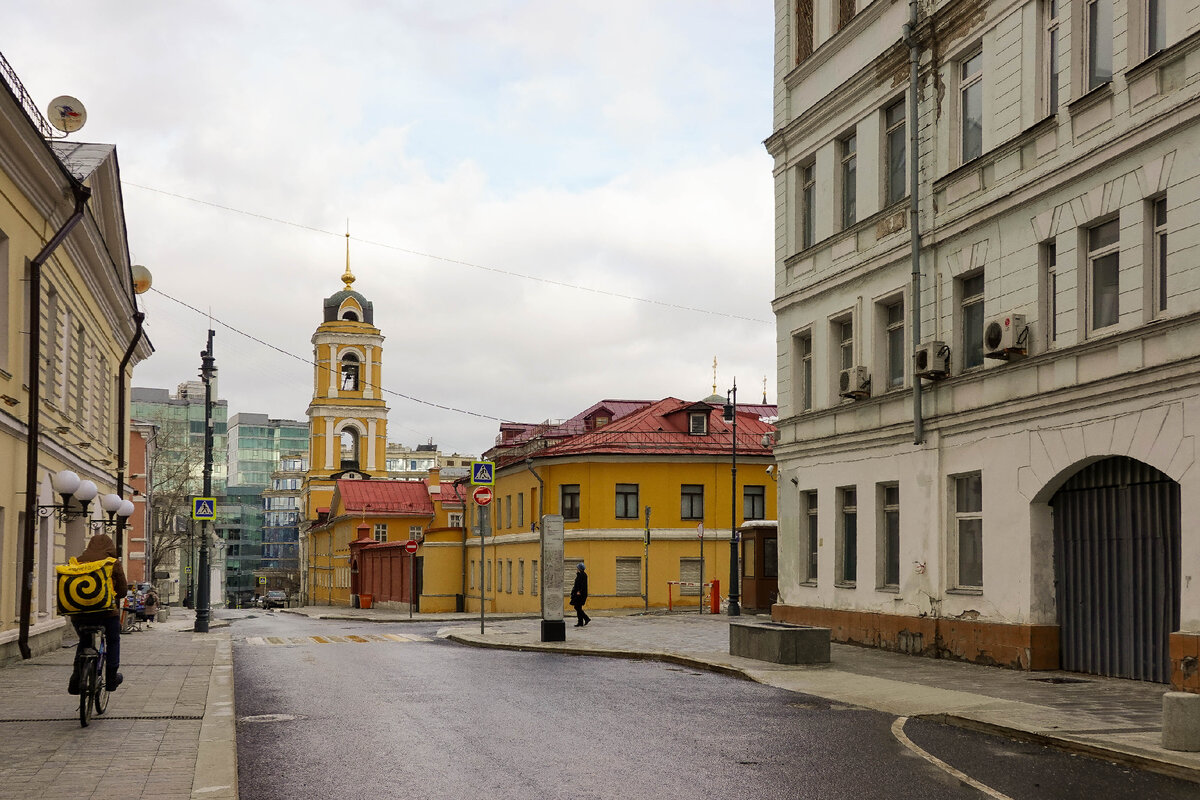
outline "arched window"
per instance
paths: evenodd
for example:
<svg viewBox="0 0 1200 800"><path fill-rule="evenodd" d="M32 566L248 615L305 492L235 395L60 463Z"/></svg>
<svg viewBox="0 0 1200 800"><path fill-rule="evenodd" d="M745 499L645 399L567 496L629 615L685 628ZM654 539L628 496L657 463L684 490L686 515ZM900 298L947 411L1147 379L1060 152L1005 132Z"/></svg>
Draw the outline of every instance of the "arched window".
<svg viewBox="0 0 1200 800"><path fill-rule="evenodd" d="M357 466L359 462L359 447L360 441L358 431L352 428L346 428L340 432L340 442L341 460L344 468L347 464Z"/></svg>
<svg viewBox="0 0 1200 800"><path fill-rule="evenodd" d="M348 352L342 356L341 363L341 390L348 391L357 391L359 388L359 362L357 357L353 352Z"/></svg>

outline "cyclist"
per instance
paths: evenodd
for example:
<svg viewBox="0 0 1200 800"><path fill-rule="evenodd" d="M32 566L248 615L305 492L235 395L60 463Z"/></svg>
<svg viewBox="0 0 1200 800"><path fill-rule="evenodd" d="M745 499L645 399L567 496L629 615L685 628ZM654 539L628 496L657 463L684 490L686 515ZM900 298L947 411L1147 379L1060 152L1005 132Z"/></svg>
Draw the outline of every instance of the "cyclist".
<svg viewBox="0 0 1200 800"><path fill-rule="evenodd" d="M124 679L118 671L120 656L120 610L115 606L107 610L71 616L71 620L77 632L83 627L89 625L104 626L107 646L105 685L108 691L115 691ZM117 558L116 546L112 538L106 533L98 533L93 537L77 560L82 563L102 560L106 558ZM128 590L128 584L120 560L114 564L112 574L116 598L124 597ZM80 694L78 671L73 671L68 688L70 694ZM85 644L81 636L77 651L76 666Z"/></svg>

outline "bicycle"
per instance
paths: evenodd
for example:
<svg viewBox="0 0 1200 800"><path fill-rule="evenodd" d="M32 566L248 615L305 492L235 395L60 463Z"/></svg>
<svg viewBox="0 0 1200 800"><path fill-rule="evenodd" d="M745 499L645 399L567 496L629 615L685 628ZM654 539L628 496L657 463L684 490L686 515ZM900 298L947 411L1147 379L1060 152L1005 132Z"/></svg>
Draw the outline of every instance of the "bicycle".
<svg viewBox="0 0 1200 800"><path fill-rule="evenodd" d="M107 644L104 625L83 625L79 630L80 642L85 643L76 657L75 667L79 676L79 715L81 727L87 727L91 720L93 709L97 715L105 714L110 693L105 684L105 676L107 652Z"/></svg>

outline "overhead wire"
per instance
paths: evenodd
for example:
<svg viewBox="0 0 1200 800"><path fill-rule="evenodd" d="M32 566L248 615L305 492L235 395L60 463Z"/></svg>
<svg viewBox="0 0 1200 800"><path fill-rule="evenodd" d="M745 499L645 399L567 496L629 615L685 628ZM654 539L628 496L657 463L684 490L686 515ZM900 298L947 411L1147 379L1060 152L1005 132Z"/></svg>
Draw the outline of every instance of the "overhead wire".
<svg viewBox="0 0 1200 800"><path fill-rule="evenodd" d="M677 304L659 300L620 293L476 263L461 259L424 252L384 242L363 239L305 224L266 215L123 180L122 184L163 195L270 222L316 233L344 238L363 244L506 276L610 297L684 311L764 324L775 324L770 320L715 310Z"/></svg>

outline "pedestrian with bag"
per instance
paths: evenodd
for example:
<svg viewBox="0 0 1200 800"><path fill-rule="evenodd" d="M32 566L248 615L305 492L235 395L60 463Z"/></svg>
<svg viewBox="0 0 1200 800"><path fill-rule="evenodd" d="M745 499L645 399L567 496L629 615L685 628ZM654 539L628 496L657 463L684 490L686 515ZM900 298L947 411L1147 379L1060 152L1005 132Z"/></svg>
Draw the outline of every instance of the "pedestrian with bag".
<svg viewBox="0 0 1200 800"><path fill-rule="evenodd" d="M570 597L570 604L576 609L578 622L575 627L586 626L590 621L590 617L584 612L583 608L588 596L588 579L583 562L578 562L576 574Z"/></svg>

